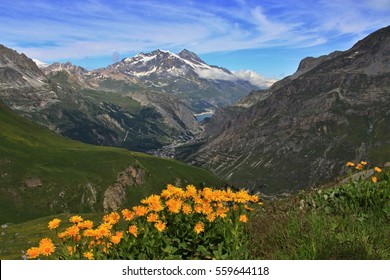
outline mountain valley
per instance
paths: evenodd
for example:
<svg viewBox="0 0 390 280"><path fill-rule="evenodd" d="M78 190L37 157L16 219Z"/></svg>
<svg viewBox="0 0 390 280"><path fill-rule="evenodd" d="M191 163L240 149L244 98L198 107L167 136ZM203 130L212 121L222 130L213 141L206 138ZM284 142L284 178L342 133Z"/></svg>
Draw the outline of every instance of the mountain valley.
<svg viewBox="0 0 390 280"><path fill-rule="evenodd" d="M29 58L2 46L0 50L0 97L9 107L25 117L69 138L92 144L121 147L135 151L147 152L164 157L172 157L211 170L227 183L271 195L280 195L314 187L333 180L346 172L345 162L351 160L367 160L375 164L385 164L390 158L390 143L388 131L390 124L389 98L390 86L390 27L386 27L371 34L346 51L338 51L316 58L310 57L303 59L295 73L275 83L268 89L261 89L235 77L229 70L207 64L194 53L184 50L177 54L159 50L124 59L107 67L90 71L70 63L39 64L41 69ZM205 112L215 112L213 116L205 119L199 124L194 115Z"/></svg>
<svg viewBox="0 0 390 280"><path fill-rule="evenodd" d="M349 50L336 52L317 58L307 58L302 60L296 73L276 83L267 90L254 91L235 105L217 110L213 117L207 122L203 136L199 141L176 149L176 157L191 163L210 169L222 178L240 187L246 187L269 194L282 194L294 192L323 184L332 180L346 172L345 162L366 160L374 164L385 164L390 158L390 26L375 32L357 43Z"/></svg>

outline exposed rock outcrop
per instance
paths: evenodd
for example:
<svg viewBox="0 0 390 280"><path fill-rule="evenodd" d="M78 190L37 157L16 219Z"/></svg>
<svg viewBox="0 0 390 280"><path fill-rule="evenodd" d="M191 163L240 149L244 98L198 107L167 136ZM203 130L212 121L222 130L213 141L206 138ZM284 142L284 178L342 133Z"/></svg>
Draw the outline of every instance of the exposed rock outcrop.
<svg viewBox="0 0 390 280"><path fill-rule="evenodd" d="M43 186L42 180L39 178L35 177L33 178L29 178L24 180L24 183L27 188L34 188Z"/></svg>
<svg viewBox="0 0 390 280"><path fill-rule="evenodd" d="M126 190L128 187L140 185L144 183L145 172L143 169L131 166L129 166L126 170L120 173L117 178L115 183L106 190L104 194L103 207L106 212L111 211L109 210L115 211L119 209L123 203L126 197Z"/></svg>

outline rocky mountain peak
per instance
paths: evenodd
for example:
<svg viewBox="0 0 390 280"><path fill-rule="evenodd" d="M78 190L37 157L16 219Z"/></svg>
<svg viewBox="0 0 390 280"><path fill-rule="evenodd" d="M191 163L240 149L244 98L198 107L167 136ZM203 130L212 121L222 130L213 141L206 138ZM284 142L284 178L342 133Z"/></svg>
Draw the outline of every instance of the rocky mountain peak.
<svg viewBox="0 0 390 280"><path fill-rule="evenodd" d="M182 51L178 53L178 56L186 60L190 61L194 63L196 63L207 64L201 59L200 59L198 55L197 55L193 52L186 50L188 49L183 49Z"/></svg>
<svg viewBox="0 0 390 280"><path fill-rule="evenodd" d="M308 70L314 70L313 73L320 74L331 73L335 74L349 72L360 73L370 75L375 75L382 73L390 72L390 26L389 26L374 32L358 42L351 48L349 50L341 52L334 52L326 56L319 57L310 63L312 67Z"/></svg>
<svg viewBox="0 0 390 280"><path fill-rule="evenodd" d="M80 75L87 74L89 71L83 67L74 65L70 62L62 63L57 62L53 63L44 68L43 69L45 73L51 73L61 71L65 71L71 73Z"/></svg>
<svg viewBox="0 0 390 280"><path fill-rule="evenodd" d="M309 72L315 68L317 72L324 73L338 71L358 71L365 74L373 75L390 71L390 26L378 30L369 35L356 43L353 47L346 51L337 51L316 58L312 57L305 57L300 63L296 72L287 79L292 80L297 78L304 74Z"/></svg>
<svg viewBox="0 0 390 280"><path fill-rule="evenodd" d="M35 73L39 75L43 75L43 73L34 62L33 60L27 57L24 53L20 54L17 52L0 44L0 67L7 67L14 70L20 69L24 69L30 72Z"/></svg>
<svg viewBox="0 0 390 280"><path fill-rule="evenodd" d="M367 53L371 55L374 55L380 53L380 54L389 55L390 53L390 26L387 26L374 32L356 43L351 49L350 51L353 52L358 51L362 51Z"/></svg>

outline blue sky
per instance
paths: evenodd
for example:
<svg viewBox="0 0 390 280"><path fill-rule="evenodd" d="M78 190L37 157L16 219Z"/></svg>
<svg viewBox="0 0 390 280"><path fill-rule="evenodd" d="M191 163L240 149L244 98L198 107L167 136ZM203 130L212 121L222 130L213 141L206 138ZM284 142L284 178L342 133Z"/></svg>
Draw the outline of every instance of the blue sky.
<svg viewBox="0 0 390 280"><path fill-rule="evenodd" d="M307 56L318 56L337 50L346 50L356 42L375 30L390 25L390 0L267 0L218 0L200 1L174 0L170 1L128 0L89 0L83 1L67 0L0 0L0 43L39 60L47 62L66 61L92 69L109 65L118 58L132 56L140 52L148 52L158 48L178 52L185 48L196 53L207 63L225 67L231 70L252 70L266 77L280 78L293 73L296 69L300 60Z"/></svg>

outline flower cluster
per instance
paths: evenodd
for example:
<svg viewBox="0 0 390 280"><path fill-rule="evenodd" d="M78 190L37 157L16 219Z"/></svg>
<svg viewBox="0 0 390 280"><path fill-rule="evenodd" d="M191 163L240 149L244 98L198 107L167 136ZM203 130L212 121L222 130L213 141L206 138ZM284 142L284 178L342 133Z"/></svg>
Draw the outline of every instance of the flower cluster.
<svg viewBox="0 0 390 280"><path fill-rule="evenodd" d="M45 256L49 256L51 254L55 251L55 247L51 239L47 238L45 238L41 240L39 244L39 247L32 247L27 250L27 255L28 255L30 259L32 259L36 258L41 255Z"/></svg>
<svg viewBox="0 0 390 280"><path fill-rule="evenodd" d="M139 243L164 244L163 252L177 251L173 246L180 247L182 251L188 247L207 241L216 240L223 242L224 236L220 236L229 232L232 237L227 240L238 240L239 236L238 232L242 230L243 224L247 223L249 213L254 210L249 204L262 205L258 196L249 194L246 190L234 191L230 189L224 190L205 188L198 190L194 185L189 185L184 189L169 184L159 195L154 194L141 200L141 204L119 212L113 212L104 216L101 223L95 227L93 222L76 215L69 218L71 224L61 232L57 231L62 220L54 219L48 223L49 230L55 230L60 241L59 247L66 248L61 251L57 251L59 258L92 259L130 257L140 256L153 258L150 246L140 247ZM55 251L54 244L43 238L39 247L30 248L27 252L28 258L33 259L41 255L48 256Z"/></svg>
<svg viewBox="0 0 390 280"><path fill-rule="evenodd" d="M364 170L364 168L367 164L367 162L366 161L362 161L356 164L352 162L347 162L346 165L348 167L353 167L357 170L360 171ZM382 169L378 167L374 167L374 172L377 173L381 173L382 171ZM379 180L378 179L376 176L372 176L371 179L372 182L375 183Z"/></svg>

